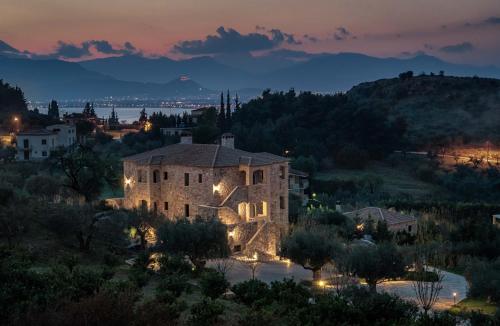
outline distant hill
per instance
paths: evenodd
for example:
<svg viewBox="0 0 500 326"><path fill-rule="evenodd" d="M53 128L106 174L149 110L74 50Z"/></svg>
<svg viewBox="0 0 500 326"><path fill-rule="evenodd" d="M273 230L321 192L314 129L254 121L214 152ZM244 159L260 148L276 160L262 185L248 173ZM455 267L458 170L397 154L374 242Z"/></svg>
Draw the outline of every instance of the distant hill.
<svg viewBox="0 0 500 326"><path fill-rule="evenodd" d="M201 57L178 61L170 59L166 57L156 58L148 58L132 55L127 56L114 57L85 61L78 63L83 67L89 70L95 71L121 80L130 81L164 83L180 76L184 75L189 77L212 89L241 88L248 86L248 81L254 79L247 72L222 64L209 57Z"/></svg>
<svg viewBox="0 0 500 326"><path fill-rule="evenodd" d="M177 78L166 83L151 83L122 81L106 75L83 68L81 64L56 60L37 60L9 58L0 56L0 78L12 84L21 87L29 100L48 100L55 98L59 100L82 99L92 99L108 97L142 97L157 98L206 96L213 93L192 80L181 80Z"/></svg>
<svg viewBox="0 0 500 326"><path fill-rule="evenodd" d="M347 94L350 101L358 108L366 108L386 110L392 118L403 117L408 124L407 139L414 145L424 145L429 143L480 142L488 140L500 143L500 80L483 78L435 76L417 76L412 78L399 78L385 79L363 83L352 88Z"/></svg>

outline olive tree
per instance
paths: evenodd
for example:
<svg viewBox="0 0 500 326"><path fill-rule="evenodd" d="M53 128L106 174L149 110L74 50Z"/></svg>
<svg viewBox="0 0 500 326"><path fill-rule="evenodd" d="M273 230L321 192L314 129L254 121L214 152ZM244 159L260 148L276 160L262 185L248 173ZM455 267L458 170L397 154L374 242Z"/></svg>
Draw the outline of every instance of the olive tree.
<svg viewBox="0 0 500 326"><path fill-rule="evenodd" d="M228 243L226 226L217 219L213 218L206 219L201 217L197 217L191 221L187 218L183 218L173 221L167 221L158 228L157 239L159 247L168 254L187 256L192 263L198 270L203 268L208 259L223 258L228 256L230 252Z"/></svg>
<svg viewBox="0 0 500 326"><path fill-rule="evenodd" d="M361 245L354 247L350 255L350 264L353 274L361 278L365 279L371 291L376 293L376 285L386 279L399 277L404 275L405 267L403 257L395 245L388 243L383 243L379 245Z"/></svg>
<svg viewBox="0 0 500 326"><path fill-rule="evenodd" d="M282 244L282 254L294 262L300 265L305 269L313 271L313 280L319 280L321 277L321 269L325 264L331 260L335 250L335 244L323 233L305 229L293 232L289 237L285 238Z"/></svg>

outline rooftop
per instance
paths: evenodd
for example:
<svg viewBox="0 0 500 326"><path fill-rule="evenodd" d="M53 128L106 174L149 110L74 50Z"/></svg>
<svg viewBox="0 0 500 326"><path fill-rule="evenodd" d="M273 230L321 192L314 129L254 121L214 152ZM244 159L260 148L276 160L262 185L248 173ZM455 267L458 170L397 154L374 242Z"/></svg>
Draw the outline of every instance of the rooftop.
<svg viewBox="0 0 500 326"><path fill-rule="evenodd" d="M160 164L202 167L221 167L238 166L242 164L253 166L260 166L284 162L288 162L287 158L264 152L258 153L253 153L220 145L206 144L174 144L124 158L124 161L130 162L134 162L140 165Z"/></svg>
<svg viewBox="0 0 500 326"><path fill-rule="evenodd" d="M374 220L381 220L385 221L388 225L392 225L397 224L409 222L416 221L416 217L404 214L391 210L375 207L368 207L354 211L345 213L343 214L352 218L357 217L363 220L366 220L370 218Z"/></svg>
<svg viewBox="0 0 500 326"><path fill-rule="evenodd" d="M43 136L56 134L52 131L51 131L44 129L37 129L35 130L29 130L23 131L18 133L17 136Z"/></svg>

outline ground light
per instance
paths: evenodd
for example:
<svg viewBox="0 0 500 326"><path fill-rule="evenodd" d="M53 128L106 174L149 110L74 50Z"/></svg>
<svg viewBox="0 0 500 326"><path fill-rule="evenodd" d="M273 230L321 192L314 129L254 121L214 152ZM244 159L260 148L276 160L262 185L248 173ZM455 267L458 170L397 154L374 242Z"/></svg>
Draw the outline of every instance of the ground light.
<svg viewBox="0 0 500 326"><path fill-rule="evenodd" d="M456 304L456 300L457 294L456 292L453 292L453 296L454 304Z"/></svg>

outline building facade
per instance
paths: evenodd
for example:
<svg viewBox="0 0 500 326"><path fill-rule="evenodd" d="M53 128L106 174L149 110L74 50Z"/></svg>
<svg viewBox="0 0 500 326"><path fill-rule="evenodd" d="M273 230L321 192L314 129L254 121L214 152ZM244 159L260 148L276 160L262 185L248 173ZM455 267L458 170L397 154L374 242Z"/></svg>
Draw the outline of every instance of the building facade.
<svg viewBox="0 0 500 326"><path fill-rule="evenodd" d="M48 126L44 129L19 132L16 136L16 160L22 161L37 160L45 159L49 157L51 152L55 150L58 147L68 147L72 145L76 142L76 126L60 124Z"/></svg>
<svg viewBox="0 0 500 326"><path fill-rule="evenodd" d="M395 211L394 209L387 209L376 207L367 207L355 211L343 213L347 216L355 220L361 227L368 221L372 221L375 227L379 221L385 221L387 224L388 230L395 233L400 232L407 232L413 235L417 234L417 229L418 221L416 217Z"/></svg>
<svg viewBox="0 0 500 326"><path fill-rule="evenodd" d="M309 198L307 191L309 187L309 177L308 173L294 169L289 169L289 193L296 196L300 198L302 205L307 205Z"/></svg>
<svg viewBox="0 0 500 326"><path fill-rule="evenodd" d="M267 153L251 153L234 148L234 137L229 134L224 134L221 145L193 144L184 136L181 143L124 158L125 194L122 205L126 208L144 207L161 214L170 219L185 217L192 218L196 216L219 218L228 228L229 241L233 251L251 254L257 252L274 256L278 251L280 237L288 230L288 162L286 158Z"/></svg>

